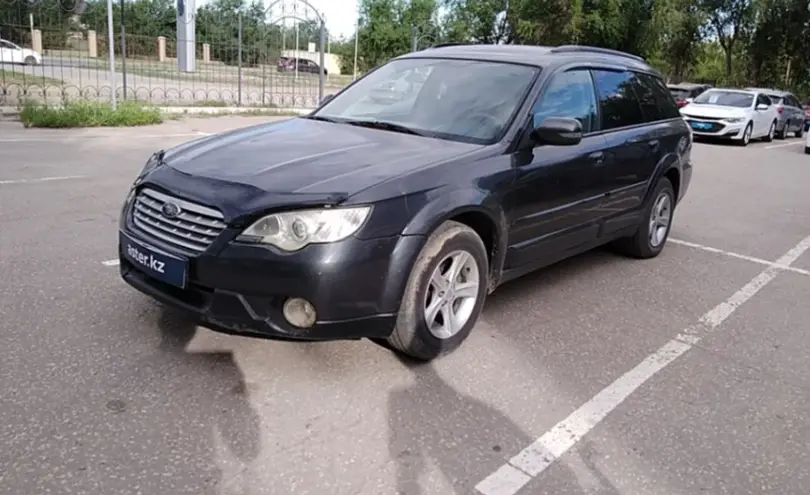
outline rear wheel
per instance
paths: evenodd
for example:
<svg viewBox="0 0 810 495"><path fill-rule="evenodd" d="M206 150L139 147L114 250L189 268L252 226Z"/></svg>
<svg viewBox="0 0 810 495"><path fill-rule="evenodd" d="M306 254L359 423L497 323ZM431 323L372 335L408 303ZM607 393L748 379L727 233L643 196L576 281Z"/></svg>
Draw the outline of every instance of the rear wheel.
<svg viewBox="0 0 810 495"><path fill-rule="evenodd" d="M787 130L788 132L789 122L785 122L785 123L782 129L777 131L775 134L775 138L782 140L786 138Z"/></svg>
<svg viewBox="0 0 810 495"><path fill-rule="evenodd" d="M429 238L413 267L405 290L394 330L387 340L389 346L414 358L427 361L456 350L467 337L476 323L482 310L487 291L488 263L486 248L480 237L469 226L449 220L441 225Z"/></svg>
<svg viewBox="0 0 810 495"><path fill-rule="evenodd" d="M795 135L797 138L801 138L803 136L804 130L804 124L802 123L797 129L795 133Z"/></svg>
<svg viewBox="0 0 810 495"><path fill-rule="evenodd" d="M37 61L35 57L31 56L27 56L24 61L25 65L37 65Z"/></svg>
<svg viewBox="0 0 810 495"><path fill-rule="evenodd" d="M674 213L675 201L674 189L668 178L664 177L658 181L646 208L644 219L634 235L620 240L615 243L616 249L625 254L640 259L655 258L662 250L668 237Z"/></svg>

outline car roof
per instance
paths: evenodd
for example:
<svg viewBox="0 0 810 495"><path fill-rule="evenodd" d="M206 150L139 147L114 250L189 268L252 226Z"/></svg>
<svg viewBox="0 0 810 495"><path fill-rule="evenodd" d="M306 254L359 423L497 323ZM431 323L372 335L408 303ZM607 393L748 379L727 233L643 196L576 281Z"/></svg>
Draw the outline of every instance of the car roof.
<svg viewBox="0 0 810 495"><path fill-rule="evenodd" d="M530 45L482 44L439 44L421 51L413 52L397 57L399 59L432 57L465 60L477 60L497 62L516 63L535 66L541 68L559 64L570 60L597 61L613 65L618 65L655 74L659 73L642 58L631 54L609 49L579 45L546 46Z"/></svg>
<svg viewBox="0 0 810 495"><path fill-rule="evenodd" d="M744 88L746 89L736 88L714 87L712 88L707 88L706 92L714 91L733 92L753 95L757 93L761 93L762 91L754 89Z"/></svg>
<svg viewBox="0 0 810 495"><path fill-rule="evenodd" d="M790 92L776 89L768 88L745 88L751 91L756 91L773 95L782 98L791 94Z"/></svg>

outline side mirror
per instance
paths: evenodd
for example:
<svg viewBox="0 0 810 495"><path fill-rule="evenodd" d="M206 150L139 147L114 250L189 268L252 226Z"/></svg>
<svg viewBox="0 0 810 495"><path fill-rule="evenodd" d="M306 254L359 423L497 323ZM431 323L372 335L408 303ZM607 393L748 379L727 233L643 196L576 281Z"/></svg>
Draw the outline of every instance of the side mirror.
<svg viewBox="0 0 810 495"><path fill-rule="evenodd" d="M767 110L770 106L766 104L759 104L756 106L756 110L758 111L762 111Z"/></svg>
<svg viewBox="0 0 810 495"><path fill-rule="evenodd" d="M534 127L531 134L532 140L538 144L545 144L565 146L575 145L581 142L582 138L582 125L578 120L570 118L550 117L545 119Z"/></svg>
<svg viewBox="0 0 810 495"><path fill-rule="evenodd" d="M685 100L687 104L693 102L694 98L688 98Z"/></svg>
<svg viewBox="0 0 810 495"><path fill-rule="evenodd" d="M329 101L334 98L335 95L333 94L330 94L326 95L322 98L320 103L323 104L327 103Z"/></svg>

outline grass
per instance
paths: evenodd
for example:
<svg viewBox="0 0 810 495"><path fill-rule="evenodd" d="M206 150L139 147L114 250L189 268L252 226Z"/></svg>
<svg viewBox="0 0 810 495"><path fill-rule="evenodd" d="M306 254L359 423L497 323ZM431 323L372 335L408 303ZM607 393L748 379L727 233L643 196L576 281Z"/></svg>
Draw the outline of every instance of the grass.
<svg viewBox="0 0 810 495"><path fill-rule="evenodd" d="M64 80L43 76L39 76L22 72L11 71L0 69L0 87L6 87L12 85L18 85L22 87L35 86L64 86Z"/></svg>
<svg viewBox="0 0 810 495"><path fill-rule="evenodd" d="M89 127L111 127L134 126L158 124L162 122L163 118L159 109L147 106L137 102L121 102L114 111L107 103L88 101L65 102L61 107L50 107L26 102L21 111L20 118L25 127L62 128Z"/></svg>

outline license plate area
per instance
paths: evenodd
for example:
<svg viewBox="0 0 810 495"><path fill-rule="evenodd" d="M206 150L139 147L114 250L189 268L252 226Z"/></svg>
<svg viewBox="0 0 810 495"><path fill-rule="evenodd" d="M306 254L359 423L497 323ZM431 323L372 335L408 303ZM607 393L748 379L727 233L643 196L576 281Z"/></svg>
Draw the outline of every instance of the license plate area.
<svg viewBox="0 0 810 495"><path fill-rule="evenodd" d="M690 124L694 130L708 130L712 129L713 125L712 123L691 121Z"/></svg>
<svg viewBox="0 0 810 495"><path fill-rule="evenodd" d="M143 242L136 240L122 232L120 236L121 250L125 258L138 270L157 280L181 288L185 288L187 284L188 266L188 259L168 253Z"/></svg>

